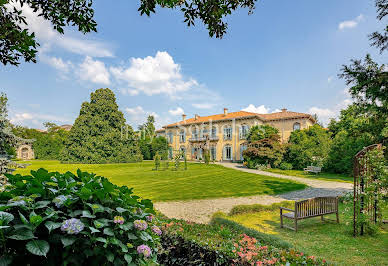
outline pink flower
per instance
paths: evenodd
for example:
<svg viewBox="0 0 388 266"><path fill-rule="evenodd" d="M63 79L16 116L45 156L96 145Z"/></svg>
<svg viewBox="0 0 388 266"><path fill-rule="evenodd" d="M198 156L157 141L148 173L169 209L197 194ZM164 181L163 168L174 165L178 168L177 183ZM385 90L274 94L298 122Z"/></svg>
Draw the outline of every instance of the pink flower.
<svg viewBox="0 0 388 266"><path fill-rule="evenodd" d="M115 224L123 224L125 220L124 219L122 216L115 216L113 221L114 221Z"/></svg>

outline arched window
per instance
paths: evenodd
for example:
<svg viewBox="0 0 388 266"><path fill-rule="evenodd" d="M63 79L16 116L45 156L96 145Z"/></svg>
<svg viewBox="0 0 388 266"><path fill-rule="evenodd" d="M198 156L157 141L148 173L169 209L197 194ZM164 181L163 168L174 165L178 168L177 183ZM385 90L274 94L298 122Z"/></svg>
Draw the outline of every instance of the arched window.
<svg viewBox="0 0 388 266"><path fill-rule="evenodd" d="M300 130L301 128L301 127L300 123L297 122L293 124L293 130L295 131L296 130Z"/></svg>

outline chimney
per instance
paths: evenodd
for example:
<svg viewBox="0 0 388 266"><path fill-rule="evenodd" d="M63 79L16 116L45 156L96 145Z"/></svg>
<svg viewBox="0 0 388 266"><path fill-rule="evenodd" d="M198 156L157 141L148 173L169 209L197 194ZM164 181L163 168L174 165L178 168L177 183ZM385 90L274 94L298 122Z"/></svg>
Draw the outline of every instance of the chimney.
<svg viewBox="0 0 388 266"><path fill-rule="evenodd" d="M186 119L186 115L184 114L182 114L182 121L185 121Z"/></svg>
<svg viewBox="0 0 388 266"><path fill-rule="evenodd" d="M228 113L228 108L224 108L224 115L226 116Z"/></svg>
<svg viewBox="0 0 388 266"><path fill-rule="evenodd" d="M288 109L284 108L280 110L283 112L286 112L287 110Z"/></svg>
<svg viewBox="0 0 388 266"><path fill-rule="evenodd" d="M199 117L199 115L197 114L195 114L195 119L196 121Z"/></svg>

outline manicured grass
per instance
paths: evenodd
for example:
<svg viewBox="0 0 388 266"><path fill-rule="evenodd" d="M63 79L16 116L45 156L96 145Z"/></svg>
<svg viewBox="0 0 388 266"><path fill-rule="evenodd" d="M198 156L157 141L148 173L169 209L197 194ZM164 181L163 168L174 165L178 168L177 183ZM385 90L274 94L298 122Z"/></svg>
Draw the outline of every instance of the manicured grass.
<svg viewBox="0 0 388 266"><path fill-rule="evenodd" d="M62 164L57 161L42 161L36 160L29 162L33 164L25 169L19 169L14 173L29 174L30 170L35 170L40 168L44 168L50 171L64 172L69 171L74 172L79 168L83 171L92 172L110 179L110 181L118 185L124 185L134 188L134 192L140 196L151 199L155 201L165 201L198 199L232 197L265 194L272 195L305 188L306 185L288 180L247 173L217 165L212 164L208 165L195 163L188 163L188 170L182 170L176 171L172 170L172 162L169 170L153 171L153 162L149 161L138 163L116 164Z"/></svg>
<svg viewBox="0 0 388 266"><path fill-rule="evenodd" d="M226 218L258 231L276 236L292 244L298 250L326 259L331 262L340 265L388 265L388 225L384 225L380 231L376 236L366 236L354 238L352 235L352 214L350 210L346 212L343 204L340 204L340 225L333 222L321 222L320 217L303 220L298 223L298 233L285 228L281 229L280 225L279 210L272 210L237 214L232 216L226 216ZM292 220L283 219L290 226L292 226ZM327 218L334 220L335 216L328 215ZM388 213L385 211L385 218Z"/></svg>
<svg viewBox="0 0 388 266"><path fill-rule="evenodd" d="M353 181L353 177L351 176L346 175L342 174L338 174L322 172L318 174L311 173L307 173L302 170L291 170L271 169L267 169L264 171L280 174L293 176L307 178L317 179L330 181L347 182L352 183Z"/></svg>

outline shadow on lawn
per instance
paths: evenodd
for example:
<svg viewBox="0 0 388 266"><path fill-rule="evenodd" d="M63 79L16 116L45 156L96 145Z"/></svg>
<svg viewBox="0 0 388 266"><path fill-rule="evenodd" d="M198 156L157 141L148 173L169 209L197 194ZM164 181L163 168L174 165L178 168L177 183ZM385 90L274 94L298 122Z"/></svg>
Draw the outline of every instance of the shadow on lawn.
<svg viewBox="0 0 388 266"><path fill-rule="evenodd" d="M302 190L308 187L304 184L299 184L291 181L289 182L285 181L265 180L263 181L263 185L272 191L273 193L278 194L298 190ZM271 192L267 192L266 194L272 194Z"/></svg>

